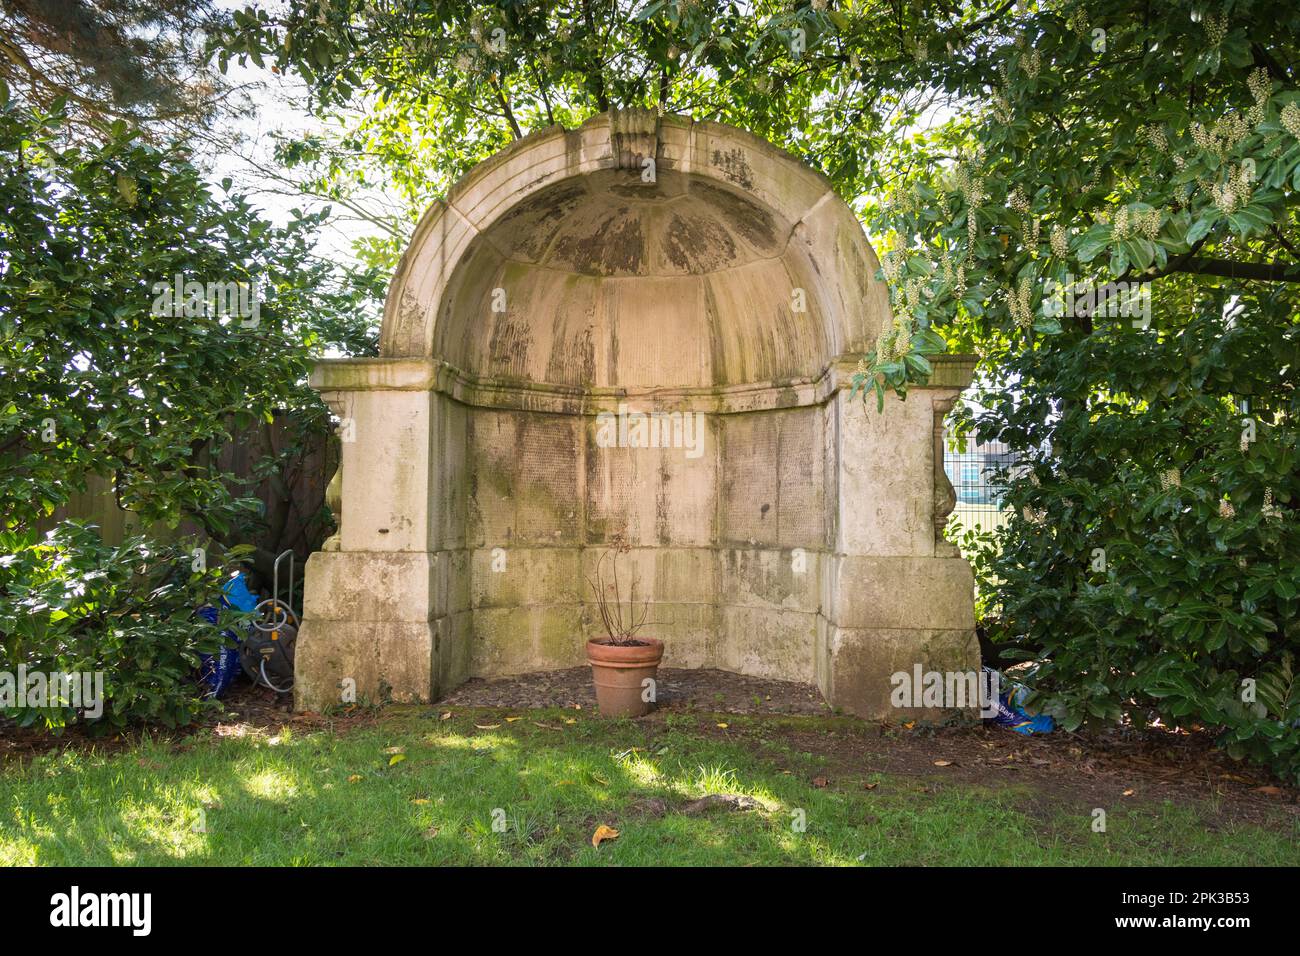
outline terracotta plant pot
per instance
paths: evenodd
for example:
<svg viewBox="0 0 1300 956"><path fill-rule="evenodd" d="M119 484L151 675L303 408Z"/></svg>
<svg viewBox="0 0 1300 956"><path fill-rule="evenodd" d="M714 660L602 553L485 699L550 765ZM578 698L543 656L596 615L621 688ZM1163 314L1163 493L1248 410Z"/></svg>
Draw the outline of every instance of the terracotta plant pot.
<svg viewBox="0 0 1300 956"><path fill-rule="evenodd" d="M599 711L602 716L642 716L653 708L653 700L644 700L643 680L655 677L664 650L663 641L649 637L637 637L639 644L617 645L607 643L607 639L592 639L586 644L588 658L592 670Z"/></svg>

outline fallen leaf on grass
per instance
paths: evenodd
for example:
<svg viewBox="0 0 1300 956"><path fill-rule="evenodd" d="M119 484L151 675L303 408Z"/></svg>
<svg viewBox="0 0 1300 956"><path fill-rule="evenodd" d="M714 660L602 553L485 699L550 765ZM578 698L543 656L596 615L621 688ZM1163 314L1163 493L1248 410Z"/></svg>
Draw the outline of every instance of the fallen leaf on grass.
<svg viewBox="0 0 1300 956"><path fill-rule="evenodd" d="M1125 789L1122 794L1125 797L1134 795L1135 790L1131 788L1129 789Z"/></svg>
<svg viewBox="0 0 1300 956"><path fill-rule="evenodd" d="M946 767L952 765L952 761L946 760L934 760L934 765L938 767Z"/></svg>
<svg viewBox="0 0 1300 956"><path fill-rule="evenodd" d="M821 776L813 778L812 785L816 788L826 788L829 784L828 778Z"/></svg>
<svg viewBox="0 0 1300 956"><path fill-rule="evenodd" d="M439 835L439 827L431 827L423 832L423 839L428 840L435 838Z"/></svg>
<svg viewBox="0 0 1300 956"><path fill-rule="evenodd" d="M484 730L493 730L497 729L502 725L498 724L476 724L474 725L477 729Z"/></svg>
<svg viewBox="0 0 1300 956"><path fill-rule="evenodd" d="M872 790L876 789L880 784L873 782L864 784L864 790Z"/></svg>
<svg viewBox="0 0 1300 956"><path fill-rule="evenodd" d="M517 721L521 719L520 717L516 716L507 716L505 719L507 723Z"/></svg>
<svg viewBox="0 0 1300 956"><path fill-rule="evenodd" d="M352 783L356 783L362 781L362 776L358 774L354 774L347 777L347 782Z"/></svg>
<svg viewBox="0 0 1300 956"><path fill-rule="evenodd" d="M391 756L388 765L391 767L407 759L405 755L406 754L398 753Z"/></svg>
<svg viewBox="0 0 1300 956"><path fill-rule="evenodd" d="M385 748L384 753L391 755L403 754L405 752L405 748L400 746Z"/></svg>
<svg viewBox="0 0 1300 956"><path fill-rule="evenodd" d="M566 725L571 725L576 724L576 719L572 718L568 718L564 720Z"/></svg>
<svg viewBox="0 0 1300 956"><path fill-rule="evenodd" d="M719 722L716 726L721 729L727 729L729 725L725 722Z"/></svg>
<svg viewBox="0 0 1300 956"><path fill-rule="evenodd" d="M556 726L550 725L535 721L532 721L533 724L538 727L543 729L554 730L561 730L562 728Z"/></svg>
<svg viewBox="0 0 1300 956"><path fill-rule="evenodd" d="M620 835L619 831L611 827L602 824L597 827L593 834L591 841L593 847L598 847L604 841L617 839Z"/></svg>
<svg viewBox="0 0 1300 956"><path fill-rule="evenodd" d="M416 798L411 800L411 803L417 805L425 805L429 803L429 800L426 798Z"/></svg>
<svg viewBox="0 0 1300 956"><path fill-rule="evenodd" d="M440 714L440 720L446 720L451 719L453 715L451 711L447 711Z"/></svg>
<svg viewBox="0 0 1300 956"><path fill-rule="evenodd" d="M1254 788L1253 791L1259 793L1267 795L1278 795L1282 793L1281 788L1271 785L1267 785Z"/></svg>

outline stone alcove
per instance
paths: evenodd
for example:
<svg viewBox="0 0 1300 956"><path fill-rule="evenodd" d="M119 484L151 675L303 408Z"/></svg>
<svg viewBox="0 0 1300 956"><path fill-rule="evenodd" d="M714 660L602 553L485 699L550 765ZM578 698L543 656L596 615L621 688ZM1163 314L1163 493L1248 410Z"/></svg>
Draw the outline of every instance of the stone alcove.
<svg viewBox="0 0 1300 956"><path fill-rule="evenodd" d="M971 371L964 361L939 362L933 384L888 401L882 415L847 396L852 369L890 317L887 290L874 277L878 264L854 215L819 175L783 152L734 128L682 118L618 112L595 117L576 130L550 129L522 140L473 169L421 222L391 284L378 358L323 361L312 380L342 420L341 531L307 563L303 625L297 651L297 705L316 710L337 702L345 686L374 699L433 700L464 680L582 664L584 643L600 626L587 581L599 556L616 537L631 545L624 567L636 567L670 666L713 667L754 675L816 682L830 703L866 716L885 713L895 670L977 668L970 569L938 531L953 501L942 467L939 423ZM633 447L608 440L619 417L639 436L637 414L673 416L678 447Z"/></svg>

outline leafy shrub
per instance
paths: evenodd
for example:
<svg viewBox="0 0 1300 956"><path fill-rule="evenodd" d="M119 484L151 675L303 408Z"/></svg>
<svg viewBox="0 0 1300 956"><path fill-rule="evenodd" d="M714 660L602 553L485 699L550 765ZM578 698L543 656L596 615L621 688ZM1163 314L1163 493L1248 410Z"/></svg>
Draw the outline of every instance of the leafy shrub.
<svg viewBox="0 0 1300 956"><path fill-rule="evenodd" d="M0 468L0 529L26 529L56 513L96 478L111 484L117 504L137 515L142 525L192 526L224 545L257 541L271 557L283 546L253 493L259 481L272 488L281 514L305 446L329 430L329 414L306 380L313 354L323 351L366 352L374 347L367 321L376 284L371 273L350 273L312 251L322 214L303 215L280 227L266 221L242 196L209 185L181 148L157 151L124 124L115 125L98 144L70 134L63 115L34 115L6 101L0 85ZM276 419L291 421L292 440L249 442L249 435L267 435ZM228 472L231 451L256 454L241 479Z"/></svg>
<svg viewBox="0 0 1300 956"><path fill-rule="evenodd" d="M1228 323L1217 301L1190 317L1180 336L1152 338L1114 322L1067 349L1028 351L1015 360L1019 381L1018 403L979 414L978 432L1009 441L1024 463L1006 475L1007 524L994 536L971 537L990 636L1024 659L1038 660L1035 704L1071 729L1088 720L1161 719L1164 724L1213 728L1229 754L1263 764L1290 781L1300 781L1300 685L1293 662L1300 653L1300 533L1294 507L1300 495L1300 437L1294 392L1270 384L1276 365L1297 357L1297 330L1273 326L1252 309ZM1250 397L1249 415L1236 403L1242 394Z"/></svg>
<svg viewBox="0 0 1300 956"><path fill-rule="evenodd" d="M897 180L867 215L882 254L880 276L890 287L893 315L863 363L854 385L877 395L926 380L937 344L978 357L975 395L957 430L1004 443L1024 464L1007 478L1008 522L992 537L972 540L989 636L1038 666L1036 703L1072 728L1086 721L1162 722L1211 729L1228 752L1300 780L1294 661L1300 649L1300 281L1295 233L1300 170L1300 95L1282 63L1293 61L1300 16L1295 3L1249 0L1213 12L1199 3L1177 2L1162 17L1134 18L1125 0L1073 0L984 15L982 3L968 10L971 28L956 40L947 25L917 26L918 71L954 116L907 144Z"/></svg>
<svg viewBox="0 0 1300 956"><path fill-rule="evenodd" d="M192 721L203 706L194 677L201 653L210 653L222 646L221 627L202 620L193 611L219 593L219 571L192 572L190 551L180 545L156 545L140 537L131 537L118 546L104 545L95 527L67 521L45 535L29 532L0 532L0 669L16 676L20 665L43 674L103 671L103 719L85 722L95 732L121 728L133 721L150 721L172 727ZM55 730L86 717L68 706L8 708L3 713L27 727L38 723Z"/></svg>

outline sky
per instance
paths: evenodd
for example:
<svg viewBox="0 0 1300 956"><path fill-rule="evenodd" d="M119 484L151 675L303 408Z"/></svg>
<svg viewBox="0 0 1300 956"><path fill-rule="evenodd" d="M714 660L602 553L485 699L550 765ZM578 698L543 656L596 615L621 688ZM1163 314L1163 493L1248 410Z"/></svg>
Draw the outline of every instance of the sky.
<svg viewBox="0 0 1300 956"><path fill-rule="evenodd" d="M307 96L305 84L299 79L280 76L252 64L242 65L232 58L225 76L242 90L252 108L250 114L234 122L230 128L218 132L222 143L209 143L206 161L212 167L208 178L217 189L225 177L232 178L235 190L242 191L272 221L280 225L292 218L293 208L313 211L329 203L300 193L270 173L286 173L273 157L276 134L291 137L325 130L325 124L306 110ZM353 241L376 233L375 227L351 216L337 215L320 232L318 254L343 261L353 261ZM218 0L217 7L228 11L245 8L249 3ZM368 199L381 202L398 200L379 192ZM275 9L281 4L257 3L260 8Z"/></svg>

